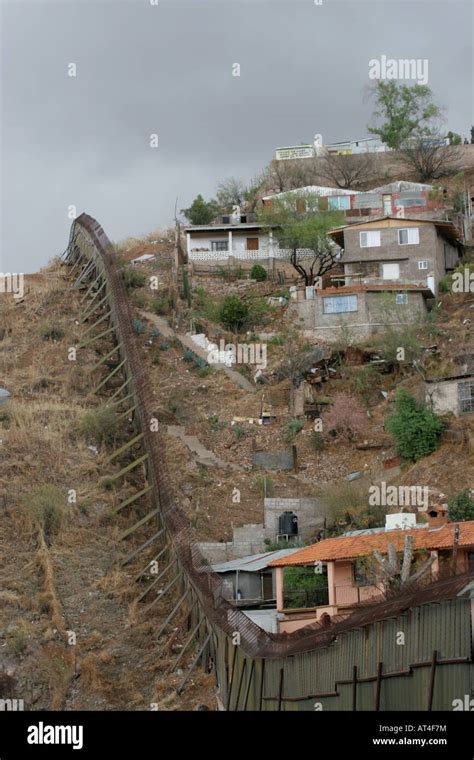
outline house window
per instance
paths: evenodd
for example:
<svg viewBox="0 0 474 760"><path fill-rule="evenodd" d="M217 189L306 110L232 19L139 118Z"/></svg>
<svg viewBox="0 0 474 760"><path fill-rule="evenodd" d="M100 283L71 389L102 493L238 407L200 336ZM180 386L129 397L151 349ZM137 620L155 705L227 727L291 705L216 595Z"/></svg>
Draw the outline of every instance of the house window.
<svg viewBox="0 0 474 760"><path fill-rule="evenodd" d="M381 245L380 238L380 231L376 230L371 230L373 231L360 232L360 247L378 247Z"/></svg>
<svg viewBox="0 0 474 760"><path fill-rule="evenodd" d="M326 314L342 313L346 312L357 311L358 308L356 295L347 295L343 296L325 297L323 300L323 313Z"/></svg>
<svg viewBox="0 0 474 760"><path fill-rule="evenodd" d="M428 268L428 261L424 260L425 261L418 261L418 269L421 270L427 270Z"/></svg>
<svg viewBox="0 0 474 760"><path fill-rule="evenodd" d="M382 278L385 280L396 280L400 278L400 265L397 263L383 263L382 266Z"/></svg>
<svg viewBox="0 0 474 760"><path fill-rule="evenodd" d="M397 293L396 296L396 304L407 304L408 302L408 298L407 293Z"/></svg>
<svg viewBox="0 0 474 760"><path fill-rule="evenodd" d="M336 210L350 210L350 196L346 195L340 196L329 196L329 209Z"/></svg>
<svg viewBox="0 0 474 760"><path fill-rule="evenodd" d="M214 251L228 251L228 241L226 240L224 241L211 241L211 250Z"/></svg>
<svg viewBox="0 0 474 760"><path fill-rule="evenodd" d="M458 390L459 410L461 414L470 412L474 411L474 380L459 382L458 386Z"/></svg>
<svg viewBox="0 0 474 760"><path fill-rule="evenodd" d="M415 227L408 228L398 229L398 241L399 245L406 245L419 244L419 229Z"/></svg>

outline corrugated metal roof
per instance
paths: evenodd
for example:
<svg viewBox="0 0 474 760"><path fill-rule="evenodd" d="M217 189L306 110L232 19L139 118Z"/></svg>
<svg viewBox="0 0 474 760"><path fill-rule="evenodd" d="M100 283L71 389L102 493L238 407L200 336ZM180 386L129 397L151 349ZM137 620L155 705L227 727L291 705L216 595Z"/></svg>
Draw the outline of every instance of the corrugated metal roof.
<svg viewBox="0 0 474 760"><path fill-rule="evenodd" d="M300 550L299 548L292 548L252 555L218 564L212 566L213 570L218 573L237 571L256 572L266 568L271 561L281 559Z"/></svg>

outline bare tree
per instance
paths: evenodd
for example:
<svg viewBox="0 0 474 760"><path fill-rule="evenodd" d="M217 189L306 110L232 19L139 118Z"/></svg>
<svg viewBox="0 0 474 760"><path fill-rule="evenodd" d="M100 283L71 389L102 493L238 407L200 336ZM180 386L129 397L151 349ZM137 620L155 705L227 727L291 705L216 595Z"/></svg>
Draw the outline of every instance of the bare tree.
<svg viewBox="0 0 474 760"><path fill-rule="evenodd" d="M423 136L411 140L403 144L395 156L415 173L418 181L424 182L455 174L460 168L461 153L457 146L446 146L437 138L428 138Z"/></svg>
<svg viewBox="0 0 474 760"><path fill-rule="evenodd" d="M320 158L320 176L342 189L359 187L370 182L374 177L376 173L375 160L374 155L368 153L352 155L348 154L332 154L328 153Z"/></svg>
<svg viewBox="0 0 474 760"><path fill-rule="evenodd" d="M401 563L392 543L387 545L387 557L383 557L378 551L373 552L375 558L382 573L382 579L385 587L390 589L402 587L415 582L427 572L435 560L434 554L424 562L415 573L411 574L411 565L413 557L413 536L407 534L405 538L403 558Z"/></svg>

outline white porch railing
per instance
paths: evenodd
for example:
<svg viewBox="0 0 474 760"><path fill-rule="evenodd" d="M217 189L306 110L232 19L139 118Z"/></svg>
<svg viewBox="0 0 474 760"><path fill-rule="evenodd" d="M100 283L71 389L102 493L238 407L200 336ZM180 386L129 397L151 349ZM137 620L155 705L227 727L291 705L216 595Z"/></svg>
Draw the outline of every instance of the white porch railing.
<svg viewBox="0 0 474 760"><path fill-rule="evenodd" d="M189 260L194 261L225 261L231 258L243 260L255 260L272 258L283 259L289 259L292 252L290 249L285 249L276 248L272 249L220 251L202 250L195 251L191 250L189 254ZM298 256L315 256L314 251L307 249L298 249Z"/></svg>

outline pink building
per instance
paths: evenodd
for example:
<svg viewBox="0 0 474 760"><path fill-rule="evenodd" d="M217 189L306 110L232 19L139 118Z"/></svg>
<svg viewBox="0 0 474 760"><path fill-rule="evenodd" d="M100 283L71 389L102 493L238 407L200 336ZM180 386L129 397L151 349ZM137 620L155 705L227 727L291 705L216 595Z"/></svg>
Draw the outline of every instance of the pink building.
<svg viewBox="0 0 474 760"><path fill-rule="evenodd" d="M380 579L374 576L372 567L376 565L373 555L374 551L386 556L389 543L393 546L398 555L403 553L406 535L413 536L414 560L435 557L430 569L434 581L443 567L455 565L456 572L467 572L474 564L474 521L448 523L446 507L430 507L427 522L408 529L373 529L324 540L304 548L290 556L271 562L269 566L276 569L277 610L280 614L279 632L291 632L320 619L326 615L332 616L349 612L360 603L375 599L383 594L384 588ZM285 569L294 567L314 568L314 572L327 573L327 603L315 607L297 608L285 606Z"/></svg>

